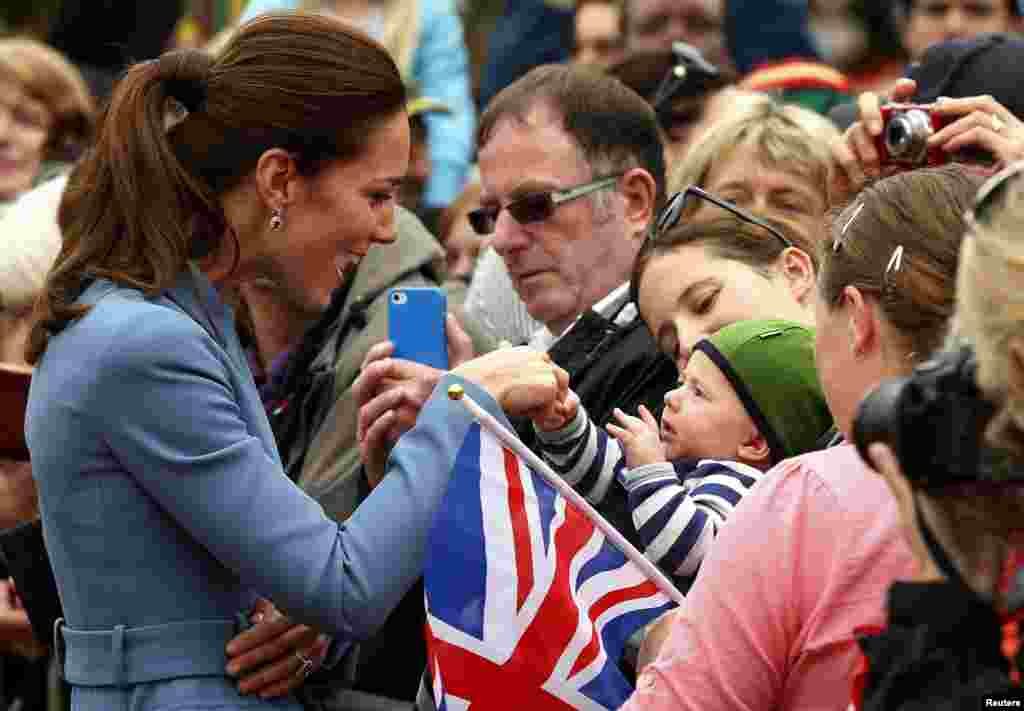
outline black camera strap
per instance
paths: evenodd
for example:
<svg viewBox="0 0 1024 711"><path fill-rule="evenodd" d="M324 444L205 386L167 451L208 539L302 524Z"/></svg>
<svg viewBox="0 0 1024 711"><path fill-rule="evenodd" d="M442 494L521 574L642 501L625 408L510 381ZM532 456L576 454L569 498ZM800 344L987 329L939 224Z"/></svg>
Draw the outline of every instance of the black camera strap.
<svg viewBox="0 0 1024 711"><path fill-rule="evenodd" d="M946 578L952 583L967 590L972 596L976 596L975 592L967 585L956 566L949 557L942 545L939 542L924 518L915 493L913 501L916 523L918 528L922 535L923 541L936 565Z"/></svg>

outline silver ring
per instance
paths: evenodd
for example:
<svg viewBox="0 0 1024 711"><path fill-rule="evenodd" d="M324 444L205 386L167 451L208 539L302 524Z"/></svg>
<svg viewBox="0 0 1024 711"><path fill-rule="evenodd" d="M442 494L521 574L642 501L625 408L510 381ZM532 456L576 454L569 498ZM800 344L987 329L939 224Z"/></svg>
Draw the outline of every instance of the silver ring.
<svg viewBox="0 0 1024 711"><path fill-rule="evenodd" d="M314 664L312 660L306 657L300 652L296 650L295 655L301 664L300 668L296 670L296 674L300 674L304 678L308 677L313 672Z"/></svg>

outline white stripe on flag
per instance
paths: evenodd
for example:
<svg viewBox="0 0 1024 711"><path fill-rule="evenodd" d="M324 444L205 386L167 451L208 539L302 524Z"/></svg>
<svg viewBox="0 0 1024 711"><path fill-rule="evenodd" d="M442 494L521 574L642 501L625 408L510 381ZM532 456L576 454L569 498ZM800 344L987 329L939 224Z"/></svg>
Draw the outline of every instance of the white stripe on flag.
<svg viewBox="0 0 1024 711"><path fill-rule="evenodd" d="M550 679L562 682L567 679L580 653L592 639L591 622L587 613L591 601L582 601L574 594L573 599L579 613L577 620L577 626L573 637L562 654L551 675ZM580 571L584 565L599 553L605 540L604 536L598 529L594 528L592 535L584 546L574 557L570 564L569 578L572 591L576 589Z"/></svg>
<svg viewBox="0 0 1024 711"><path fill-rule="evenodd" d="M483 638L490 648L504 658L493 660L502 664L513 654L518 635L508 635L509 610L516 610L518 579L515 567L515 552L514 535L508 510L508 490L502 448L493 446L494 438L480 430L480 479L482 519L487 569L485 584L485 604L483 618ZM492 565L500 569L492 571Z"/></svg>

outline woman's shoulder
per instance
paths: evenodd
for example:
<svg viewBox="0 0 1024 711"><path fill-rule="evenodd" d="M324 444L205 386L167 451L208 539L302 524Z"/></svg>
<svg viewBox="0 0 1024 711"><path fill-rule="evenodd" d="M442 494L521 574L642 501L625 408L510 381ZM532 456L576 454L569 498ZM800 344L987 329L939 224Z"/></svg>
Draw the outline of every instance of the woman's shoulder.
<svg viewBox="0 0 1024 711"><path fill-rule="evenodd" d="M859 478L872 473L861 458L853 444L841 444L833 447L807 453L784 460L773 469L780 474L811 477L831 487L847 483L852 478Z"/></svg>
<svg viewBox="0 0 1024 711"><path fill-rule="evenodd" d="M38 371L63 370L68 364L74 363L74 378L90 382L122 378L125 373L159 367L174 361L197 361L202 353L211 354L212 342L203 327L165 297L148 298L140 291L100 280L92 284L79 299L79 303L90 307L84 315L50 340Z"/></svg>
<svg viewBox="0 0 1024 711"><path fill-rule="evenodd" d="M868 467L852 444L843 444L822 450L808 453L782 461L767 474L759 485L775 486L777 496L787 492L790 496L806 498L805 504L813 506L817 504L850 515L862 515L875 518L879 511L892 507L892 497L883 479Z"/></svg>
<svg viewBox="0 0 1024 711"><path fill-rule="evenodd" d="M90 306L89 312L81 319L85 334L104 338L118 346L117 351L130 351L134 345L143 345L148 349L165 342L174 342L183 339L206 336L206 332L201 325L165 296L149 297L137 289L117 285L105 280L99 280L89 287L83 294L79 302Z"/></svg>
<svg viewBox="0 0 1024 711"><path fill-rule="evenodd" d="M33 372L29 408L30 419L45 430L70 412L85 413L103 430L117 426L117 413L126 403L155 402L174 395L180 384L189 382L199 375L225 381L227 368L201 326L164 299L148 299L140 292L97 281L87 289L79 303L91 305L90 310L51 338Z"/></svg>

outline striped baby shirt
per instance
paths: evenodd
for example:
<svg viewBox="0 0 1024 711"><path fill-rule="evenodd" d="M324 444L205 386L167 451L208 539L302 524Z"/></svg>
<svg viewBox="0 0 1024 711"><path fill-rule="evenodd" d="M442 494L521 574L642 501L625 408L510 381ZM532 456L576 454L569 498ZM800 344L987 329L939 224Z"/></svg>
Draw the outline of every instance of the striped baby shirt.
<svg viewBox="0 0 1024 711"><path fill-rule="evenodd" d="M560 430L549 432L538 431L543 456L556 472L595 505L600 503L613 485L625 486L631 516L646 556L671 576L692 577L709 550L719 529L744 495L764 475L762 471L738 462L711 460L685 460L658 463L628 469L619 443L591 421L581 405L573 422Z"/></svg>

